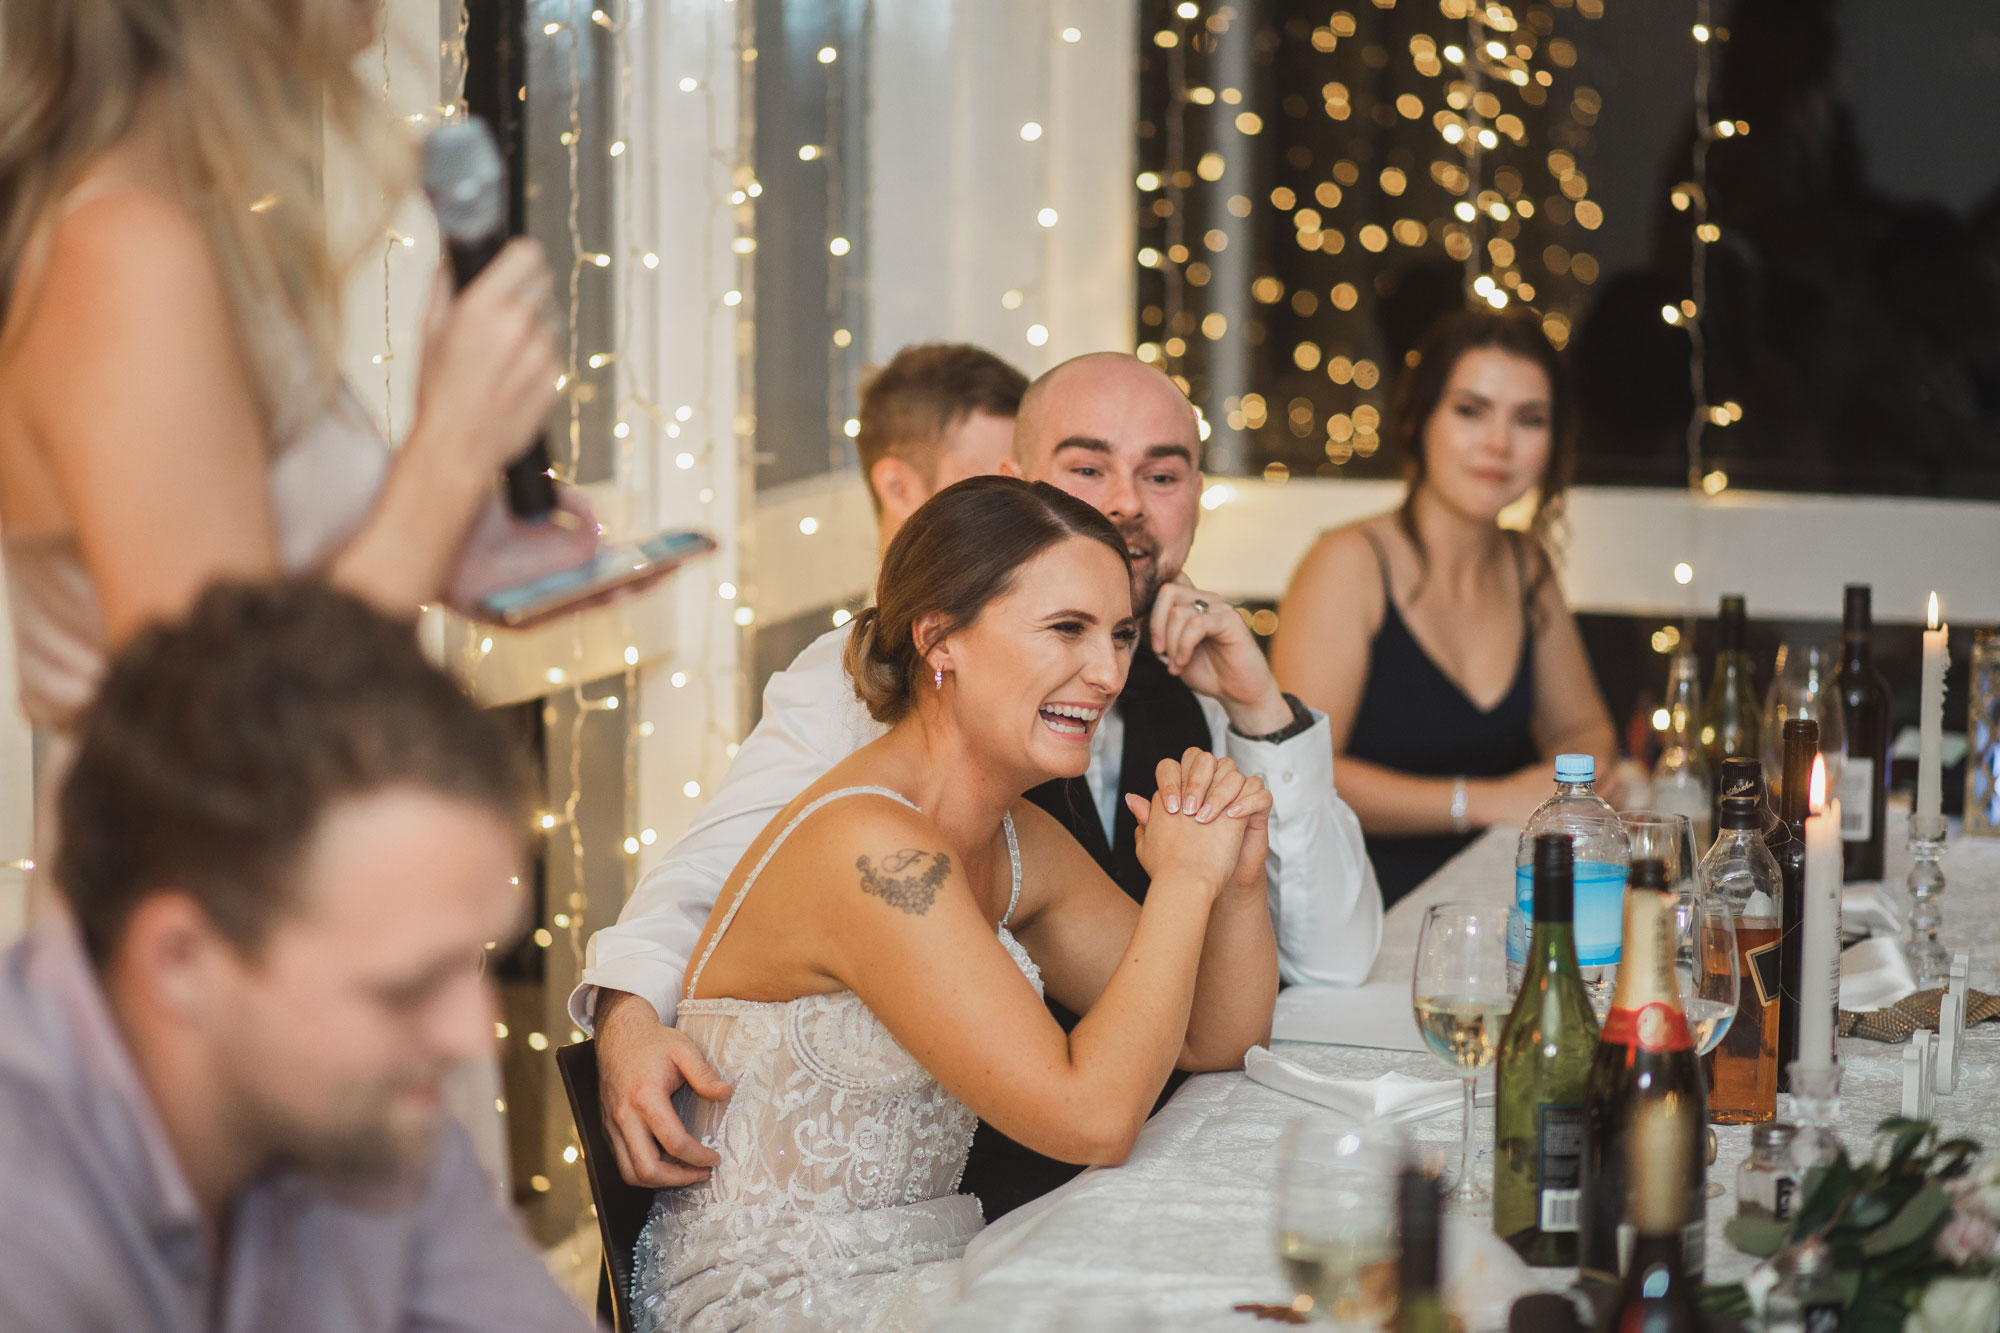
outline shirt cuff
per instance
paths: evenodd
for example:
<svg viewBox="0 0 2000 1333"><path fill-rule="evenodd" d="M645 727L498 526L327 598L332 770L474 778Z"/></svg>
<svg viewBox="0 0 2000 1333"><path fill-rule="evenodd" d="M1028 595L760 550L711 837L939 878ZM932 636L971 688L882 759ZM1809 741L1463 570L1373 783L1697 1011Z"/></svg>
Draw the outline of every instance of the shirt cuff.
<svg viewBox="0 0 2000 1333"><path fill-rule="evenodd" d="M641 958L625 958L603 963L589 970L586 980L578 984L569 995L568 1011L574 1024L588 1035L595 1036L595 1011L600 1001L600 992L607 990L628 992L644 999L652 1006L662 1025L671 1026L675 1021L681 973L669 965Z"/></svg>
<svg viewBox="0 0 2000 1333"><path fill-rule="evenodd" d="M1225 738L1226 755L1244 772L1261 779L1273 795L1274 815L1288 809L1297 810L1299 799L1321 797L1334 792L1334 773L1329 723L1325 714L1310 709L1313 724L1293 738L1274 742L1248 738L1230 729Z"/></svg>

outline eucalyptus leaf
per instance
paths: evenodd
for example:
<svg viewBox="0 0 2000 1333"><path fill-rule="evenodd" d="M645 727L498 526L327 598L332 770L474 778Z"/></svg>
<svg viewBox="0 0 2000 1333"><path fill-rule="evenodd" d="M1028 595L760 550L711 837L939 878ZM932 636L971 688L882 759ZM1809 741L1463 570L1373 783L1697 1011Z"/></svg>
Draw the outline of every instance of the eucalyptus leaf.
<svg viewBox="0 0 2000 1333"><path fill-rule="evenodd" d="M1767 1257L1777 1252L1785 1240L1788 1229L1787 1225L1774 1219L1739 1215L1728 1222L1724 1229L1725 1238L1739 1251L1757 1257Z"/></svg>
<svg viewBox="0 0 2000 1333"><path fill-rule="evenodd" d="M1811 1170L1802 1183L1799 1200L1792 1222L1792 1234L1800 1236L1816 1233L1821 1230L1835 1217L1855 1186L1857 1173L1842 1151L1831 1164Z"/></svg>
<svg viewBox="0 0 2000 1333"><path fill-rule="evenodd" d="M1863 1254L1878 1257L1914 1244L1926 1243L1934 1237L1934 1229L1941 1227L1950 1210L1950 1199L1941 1184L1931 1180L1884 1225L1863 1242Z"/></svg>
<svg viewBox="0 0 2000 1333"><path fill-rule="evenodd" d="M1886 1170L1892 1175L1899 1173L1923 1144L1933 1133L1933 1128L1928 1122L1899 1119L1893 1122L1885 1122L1885 1129L1892 1123L1894 1128L1887 1131L1893 1135L1893 1143L1888 1157Z"/></svg>

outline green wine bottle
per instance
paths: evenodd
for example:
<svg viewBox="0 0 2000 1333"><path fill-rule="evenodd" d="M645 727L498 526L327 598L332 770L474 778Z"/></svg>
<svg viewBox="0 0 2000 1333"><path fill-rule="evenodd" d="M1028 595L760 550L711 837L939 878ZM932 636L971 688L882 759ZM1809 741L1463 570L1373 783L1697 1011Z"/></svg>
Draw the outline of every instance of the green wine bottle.
<svg viewBox="0 0 2000 1333"><path fill-rule="evenodd" d="M1574 939L1572 845L1566 835L1538 835L1534 844L1533 929L1522 984L1501 1037L1497 1061L1494 1229L1532 1266L1567 1267L1576 1265L1582 1160L1585 1147L1585 1090L1600 1029L1579 973Z"/></svg>

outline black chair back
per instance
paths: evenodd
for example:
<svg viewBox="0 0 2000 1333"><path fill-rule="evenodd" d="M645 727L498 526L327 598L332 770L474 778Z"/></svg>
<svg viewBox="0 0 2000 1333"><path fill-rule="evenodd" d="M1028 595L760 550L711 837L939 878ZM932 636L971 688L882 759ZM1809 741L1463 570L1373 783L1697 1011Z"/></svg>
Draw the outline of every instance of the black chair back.
<svg viewBox="0 0 2000 1333"><path fill-rule="evenodd" d="M586 1174L596 1206L605 1262L599 1290L598 1313L617 1333L630 1333L634 1327L629 1306L634 1250L654 1200L654 1191L627 1183L618 1170L616 1156L604 1131L594 1042L586 1041L557 1048L556 1058L577 1131Z"/></svg>

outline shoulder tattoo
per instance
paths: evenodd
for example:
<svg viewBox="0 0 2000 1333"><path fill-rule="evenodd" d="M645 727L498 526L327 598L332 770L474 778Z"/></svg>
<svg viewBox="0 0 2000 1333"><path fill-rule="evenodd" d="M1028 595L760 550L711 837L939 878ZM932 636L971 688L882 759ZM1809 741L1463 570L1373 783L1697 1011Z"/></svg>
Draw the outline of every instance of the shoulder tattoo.
<svg viewBox="0 0 2000 1333"><path fill-rule="evenodd" d="M879 861L865 854L856 861L863 891L881 898L890 905L912 915L925 915L951 868L949 855L907 848L882 857Z"/></svg>

